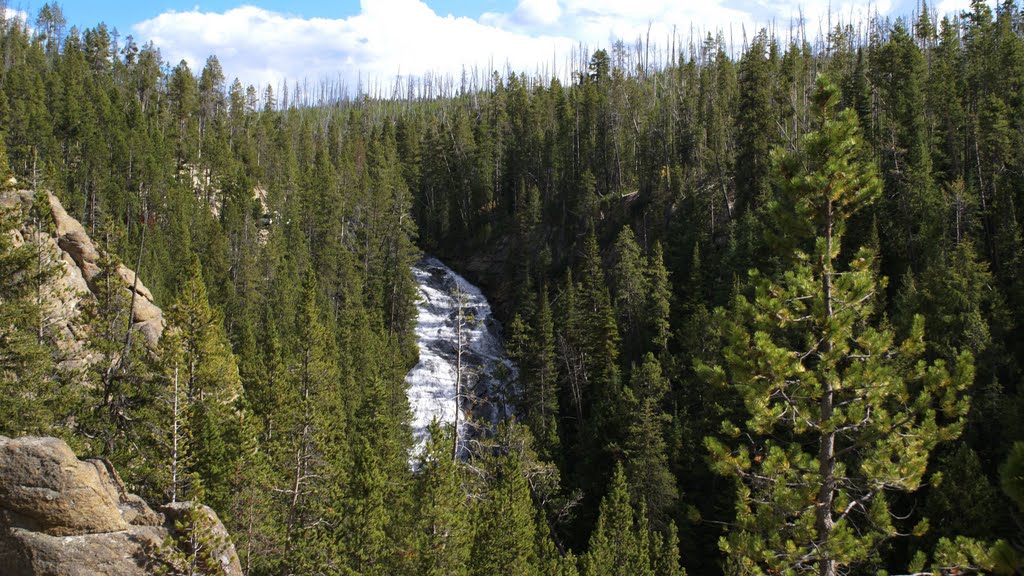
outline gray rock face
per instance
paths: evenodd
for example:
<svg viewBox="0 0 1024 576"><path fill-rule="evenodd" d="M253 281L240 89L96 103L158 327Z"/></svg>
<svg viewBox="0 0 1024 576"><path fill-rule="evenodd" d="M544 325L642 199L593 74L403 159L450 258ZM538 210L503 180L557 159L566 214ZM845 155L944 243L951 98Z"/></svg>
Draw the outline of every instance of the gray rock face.
<svg viewBox="0 0 1024 576"><path fill-rule="evenodd" d="M88 575L139 576L152 573L149 551L158 548L166 536L165 529L154 527L133 527L125 531L86 535L58 537L16 528L11 529L0 538L0 561L11 576L84 576Z"/></svg>
<svg viewBox="0 0 1024 576"><path fill-rule="evenodd" d="M174 521L191 509L191 503L178 503L164 508L164 514L155 512L137 496L128 493L113 467L101 460L79 461L67 444L56 438L27 437L12 439L0 436L0 572L10 576L35 575L68 576L88 575L139 576L152 573L165 556L164 542L177 535ZM214 536L218 544L212 552L224 575L242 575L238 557L226 531L214 512L207 507L200 507L198 526Z"/></svg>
<svg viewBox="0 0 1024 576"><path fill-rule="evenodd" d="M80 222L68 214L57 197L47 192L47 198L53 221L52 234L38 231L27 224L16 234L16 244L31 241L39 242L46 256L52 254L54 262L61 270L56 281L48 289L44 313L60 334L60 345L74 368L96 360L86 356L81 341L80 326L76 323L81 299L95 291L94 282L100 272L99 264L100 252ZM165 326L162 311L154 302L152 294L132 270L121 264L116 271L118 278L133 301L133 326L151 348L155 348ZM0 193L0 207L28 210L33 203L33 192L23 191Z"/></svg>
<svg viewBox="0 0 1024 576"><path fill-rule="evenodd" d="M81 276L89 287L93 289L93 281L100 272L98 265L99 252L79 221L67 214L57 197L48 193L48 199L54 222L57 243L62 251L70 256L79 269ZM141 332L150 346L155 347L164 327L162 312L154 303L152 294L136 276L135 272L122 265L118 267L117 274L134 300L133 317L134 327Z"/></svg>

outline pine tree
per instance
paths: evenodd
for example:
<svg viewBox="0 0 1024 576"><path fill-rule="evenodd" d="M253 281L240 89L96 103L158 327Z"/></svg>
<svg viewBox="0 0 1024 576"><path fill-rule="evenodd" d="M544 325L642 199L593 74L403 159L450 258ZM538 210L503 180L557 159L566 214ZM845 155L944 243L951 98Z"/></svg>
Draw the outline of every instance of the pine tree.
<svg viewBox="0 0 1024 576"><path fill-rule="evenodd" d="M603 434L617 428L619 409L618 403L620 388L618 362L620 337L604 273L595 232L592 227L583 246L579 288L576 296L578 327L579 332L573 336L582 351L583 377L587 384L589 397L584 400L592 407L592 421L585 432L592 436L590 442L601 442L596 438L609 438ZM599 449L600 446L591 445L591 449Z"/></svg>
<svg viewBox="0 0 1024 576"><path fill-rule="evenodd" d="M191 421L189 415L191 404L189 400L184 365L184 352L180 333L171 330L161 338L161 358L163 363L165 387L162 396L163 402L167 405L165 412L167 417L164 446L168 461L167 482L169 493L169 501L173 503L188 497L187 486L194 469L194 453Z"/></svg>
<svg viewBox="0 0 1024 576"><path fill-rule="evenodd" d="M679 544L678 531L674 522L670 522L664 534L657 532L652 533L651 546L652 569L655 576L686 576L686 571L680 566Z"/></svg>
<svg viewBox="0 0 1024 576"><path fill-rule="evenodd" d="M278 517L274 514L273 499L268 497L274 486L268 443L263 440L266 435L263 421L254 414L248 402L244 402L236 414L239 432L239 457L235 459L230 481L232 493L231 507L227 515L230 521L226 526L234 541L241 565L246 574L254 574L266 566L268 573L280 560L280 550L278 546L280 531Z"/></svg>
<svg viewBox="0 0 1024 576"><path fill-rule="evenodd" d="M769 182L770 158L769 153L776 140L777 130L772 129L777 117L772 105L772 77L776 63L772 60L769 48L774 48L774 41L769 39L766 31L762 29L757 34L739 64L737 120L736 187L737 211L754 210L768 201L770 190Z"/></svg>
<svg viewBox="0 0 1024 576"><path fill-rule="evenodd" d="M176 395L185 402L188 423L192 437L192 446L185 449L194 459L194 468L184 470L186 474L194 472L202 479L207 491L207 502L221 511L228 508L230 477L239 448L238 432L230 412L242 393L241 382L236 361L225 332L221 313L210 306L199 260L193 255L191 265L180 287L177 300L169 312L168 319L172 327L180 331L180 353L180 366L175 366L174 380L178 382L183 394Z"/></svg>
<svg viewBox="0 0 1024 576"><path fill-rule="evenodd" d="M153 468L165 465L163 459L151 457L155 453L160 453L158 435L163 431L150 425L154 421L159 421L163 407L159 402L162 386L153 357L137 338L130 338L134 319L130 316L131 296L120 275L120 262L107 251L101 251L97 262L98 272L89 284L94 296L84 300L82 319L89 328L88 348L99 360L86 366L84 376L88 390L84 405L77 412L77 430L92 441L95 452L109 458L123 476L135 482L145 496L162 496L164 486L153 480L162 476Z"/></svg>
<svg viewBox="0 0 1024 576"><path fill-rule="evenodd" d="M582 566L581 575L586 576L649 576L653 574L649 554L649 538L647 530L642 519L638 517L633 507L623 468L620 464L615 470L606 496L602 499L597 524L590 538L587 552L582 558Z"/></svg>
<svg viewBox="0 0 1024 576"><path fill-rule="evenodd" d="M452 427L441 428L435 422L428 429L428 442L419 459L414 489L415 494L416 528L410 543L413 558L409 572L426 576L457 576L467 574L472 536L472 527L469 521L467 501L463 491L461 465L450 458Z"/></svg>
<svg viewBox="0 0 1024 576"><path fill-rule="evenodd" d="M510 360L517 363L519 388L518 409L523 415L522 421L528 426L538 442L538 450L545 459L551 459L557 454L559 445L558 426L559 396L555 333L552 312L546 289L542 288L538 297L538 304L525 307L529 316L525 321L518 311L508 326L506 352ZM528 298L534 297L531 293Z"/></svg>
<svg viewBox="0 0 1024 576"><path fill-rule="evenodd" d="M152 566L156 574L180 576L218 576L226 572L223 562L223 551L227 545L224 536L215 532L208 512L198 500L191 500L175 521L175 533L167 538L155 552Z"/></svg>
<svg viewBox="0 0 1024 576"><path fill-rule="evenodd" d="M553 318L546 287L542 287L540 293L540 302L537 308L533 328L533 341L531 369L532 382L528 392L528 403L531 407L527 423L538 444L537 449L543 459L553 460L559 452L558 414L559 410L558 373L556 363L556 347Z"/></svg>
<svg viewBox="0 0 1024 576"><path fill-rule="evenodd" d="M888 41L870 53L871 66L880 99L877 139L886 194L880 199L879 208L885 216L880 220L886 267L895 275L907 269L921 270L925 263L936 256L941 237L940 196L932 177L932 165L929 153L923 89L926 65L924 58L903 22L897 22Z"/></svg>
<svg viewBox="0 0 1024 576"><path fill-rule="evenodd" d="M662 410L662 404L669 391L669 384L662 374L661 365L652 353L648 353L639 367L635 365L626 398L630 413L630 420L624 447L626 456L625 469L635 503L643 502L646 506L648 527L660 530L667 527L670 514L678 496L675 478L669 469L665 436L665 431L672 418Z"/></svg>
<svg viewBox="0 0 1024 576"><path fill-rule="evenodd" d="M39 267L42 247L32 242L16 244L13 232L21 219L19 212L0 207L0 379L3 383L3 393L6 399L0 410L0 433L8 435L45 432L57 420L49 403L51 382L48 374L52 366L50 354L39 330L42 308L37 298L37 288L52 278L53 270Z"/></svg>
<svg viewBox="0 0 1024 576"><path fill-rule="evenodd" d="M1000 478L1003 491L1017 507L1018 511L1024 512L1024 442L1019 442L1014 443L1009 455L1000 470ZM1024 550L1020 547L1019 533L1015 545L1002 540L994 545L990 553L994 561L994 571L998 574L1019 574L1024 567Z"/></svg>
<svg viewBox="0 0 1024 576"><path fill-rule="evenodd" d="M279 407L271 417L276 439L273 454L277 477L282 484L276 488L284 496L283 507L285 548L283 556L285 570L299 572L308 570L324 558L335 555L339 550L333 538L321 538L320 533L338 530L340 511L341 487L345 485L349 450L345 449L345 409L341 404L337 381L338 368L332 353L332 340L322 318L318 301L319 295L315 273L309 269L303 283L301 305L297 311L296 323L300 332L296 334L289 360L289 374L275 393Z"/></svg>
<svg viewBox="0 0 1024 576"><path fill-rule="evenodd" d="M387 390L383 374L370 375L353 426L351 472L344 492L342 530L335 534L349 568L363 574L389 574L394 572L397 560L395 553L403 539L403 515L411 506L407 500L409 495L409 444L401 440L409 436L407 423L396 421L395 413L388 408L393 401Z"/></svg>
<svg viewBox="0 0 1024 576"><path fill-rule="evenodd" d="M512 450L507 453L494 457L488 468L493 478L476 510L475 519L475 534L472 547L471 574L478 576L501 574L528 576L537 574L537 556L534 508L522 461L518 453Z"/></svg>
<svg viewBox="0 0 1024 576"><path fill-rule="evenodd" d="M646 321L646 340L649 344L649 350L658 354L667 354L671 330L670 318L671 314L671 308L672 286L669 273L665 266L663 250L660 242L656 241L652 247L645 272L646 282L648 289L646 297L644 317Z"/></svg>
<svg viewBox="0 0 1024 576"><path fill-rule="evenodd" d="M962 393L974 377L970 353L961 354L950 371L943 360L930 364L920 360L923 349L923 321L917 320L907 340L896 345L890 329L874 326L873 294L885 284L873 272L871 250L859 249L846 270L837 265L847 219L878 196L880 187L874 166L865 157L854 111L835 112L838 92L826 78L819 78L814 97L819 128L803 138L799 152L778 156L776 166L780 198L775 214L781 232L776 238L790 266L777 280L751 273L753 299L738 294L728 316L724 366L701 368L706 379L732 388L742 398L750 417L739 425L726 421L721 428L725 439L709 437L705 441L716 471L738 478L737 525L721 543L736 571L746 573L774 570L831 576L864 560L879 543L895 534L886 491L915 491L924 476L929 452L938 442L958 436L969 404ZM729 443L747 437L751 442L730 449Z"/></svg>
<svg viewBox="0 0 1024 576"><path fill-rule="evenodd" d="M7 157L6 144L5 144L2 132L0 132L0 191L6 191L10 186L9 182L13 175L10 168Z"/></svg>
<svg viewBox="0 0 1024 576"><path fill-rule="evenodd" d="M380 457L370 439L361 434L354 441L352 470L347 499L348 506L344 542L344 556L350 569L359 574L383 576L390 573L391 541L388 532L394 507L388 500L388 478Z"/></svg>
<svg viewBox="0 0 1024 576"><path fill-rule="evenodd" d="M960 536L983 538L992 533L994 526L999 520L997 505L997 491L986 477L976 452L965 444L961 444L954 450L950 450L938 458L931 476L928 494L924 501L925 506L924 513L931 527L926 542L934 542L940 538L953 538ZM962 507L961 502L971 502L971 507Z"/></svg>
<svg viewBox="0 0 1024 576"><path fill-rule="evenodd" d="M650 292L644 272L647 267L631 228L627 226L620 231L613 248L614 260L611 272L611 279L618 322L621 332L626 338L628 345L627 357L633 358L632 353L638 352L637 347L641 345L641 328L643 324L645 297Z"/></svg>
<svg viewBox="0 0 1024 576"><path fill-rule="evenodd" d="M199 91L197 82L186 61L182 60L172 71L169 79L168 96L170 103L172 139L175 143L176 158L179 168L185 168L187 164L192 171L196 168L192 163L196 161L199 155L199 128L198 123Z"/></svg>

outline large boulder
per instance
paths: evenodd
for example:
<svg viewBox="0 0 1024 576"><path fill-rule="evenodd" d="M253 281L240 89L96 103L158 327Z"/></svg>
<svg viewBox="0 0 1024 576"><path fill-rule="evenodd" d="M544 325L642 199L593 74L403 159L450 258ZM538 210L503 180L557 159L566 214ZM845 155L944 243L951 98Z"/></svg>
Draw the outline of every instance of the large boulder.
<svg viewBox="0 0 1024 576"><path fill-rule="evenodd" d="M16 439L0 440L0 502L9 525L55 536L78 535L126 530L127 526L117 506L117 496L108 484L103 482L94 462L80 462L65 442L55 438L24 437Z"/></svg>
<svg viewBox="0 0 1024 576"><path fill-rule="evenodd" d="M139 497L128 493L113 467L105 460L78 460L65 442L55 438L27 437L12 439L0 436L0 573L11 576L35 575L68 576L88 575L139 576L173 565L176 551L167 545L174 540L188 542L191 533L207 534L215 544L210 549L212 565L219 566L222 574L232 576L241 574L240 562L228 534L214 512L208 507L183 503L168 505L162 514L155 512ZM178 534L180 525L190 533ZM198 513L185 516L192 509Z"/></svg>
<svg viewBox="0 0 1024 576"><path fill-rule="evenodd" d="M99 263L99 251L80 222L68 214L57 197L50 193L46 193L53 218L58 246L77 266L82 277L87 285L95 291L94 280L100 272ZM164 323L161 309L154 304L152 292L136 277L136 272L119 263L116 274L134 302L133 313L133 327L140 331L149 346L155 347L164 327Z"/></svg>
<svg viewBox="0 0 1024 576"><path fill-rule="evenodd" d="M140 576L153 573L155 565L151 558L151 551L159 548L166 537L166 530L158 527L133 527L124 531L76 536L59 537L17 528L9 529L5 534L0 532L0 562L4 568L4 573L13 576Z"/></svg>
<svg viewBox="0 0 1024 576"><path fill-rule="evenodd" d="M68 214L57 197L52 194L47 194L59 247L70 255L78 266L85 280L91 283L93 279L99 272L97 264L100 255L93 242L80 222Z"/></svg>

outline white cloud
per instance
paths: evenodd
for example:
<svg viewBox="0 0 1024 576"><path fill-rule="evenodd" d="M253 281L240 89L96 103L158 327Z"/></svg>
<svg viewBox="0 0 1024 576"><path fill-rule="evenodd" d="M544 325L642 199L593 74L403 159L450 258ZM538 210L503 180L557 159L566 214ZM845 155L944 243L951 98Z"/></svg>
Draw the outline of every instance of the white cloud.
<svg viewBox="0 0 1024 576"><path fill-rule="evenodd" d="M721 31L738 45L744 33L749 37L763 26L773 26L782 34L802 15L809 37L828 27L830 7L833 21L865 18L869 9L884 16L894 10L893 3L908 0L872 0L870 6L859 0L709 0L698 2L670 0L520 0L512 11L484 13L479 19L438 15L422 0L361 0L359 14L342 19L306 18L244 5L224 12L204 12L198 7L186 12L169 12L135 25L133 30L140 39L153 40L172 64L184 58L197 73L210 53L218 56L229 80L237 76L245 83L278 85L279 81L342 79L352 90L360 80L389 87L395 76L447 75L458 80L464 69L485 71L505 68L532 73L541 67L550 74L554 65L564 74L569 55L582 44L592 50L621 39L630 47L636 39L648 39L663 52L671 40L700 43L705 34ZM967 0L943 0L940 9L961 3Z"/></svg>
<svg viewBox="0 0 1024 576"><path fill-rule="evenodd" d="M562 15L562 10L558 0L520 0L514 11L510 13L486 13L480 18L483 24L500 28L527 31L531 29L552 27L557 24Z"/></svg>
<svg viewBox="0 0 1024 576"><path fill-rule="evenodd" d="M521 0L517 8L525 22L548 26L555 24L559 19L562 13L558 0Z"/></svg>
<svg viewBox="0 0 1024 576"><path fill-rule="evenodd" d="M8 21L15 19L19 20L23 23L27 23L30 22L27 12L9 7L3 7L3 20Z"/></svg>
<svg viewBox="0 0 1024 576"><path fill-rule="evenodd" d="M970 0L941 0L937 5L936 10L939 17L957 15L965 11L970 11L971 5ZM995 9L997 2L994 0L988 0L986 3L990 8Z"/></svg>
<svg viewBox="0 0 1024 576"><path fill-rule="evenodd" d="M953 13L957 13L968 8L970 4L969 0L943 0L937 4L937 12L940 16Z"/></svg>
<svg viewBox="0 0 1024 576"><path fill-rule="evenodd" d="M222 13L200 11L170 12L134 25L134 32L141 38L154 41L166 59L173 64L183 59L197 72L209 54L216 54L229 80L237 75L244 83L277 85L282 79L313 81L343 79L351 89L362 78L389 85L396 75L444 74L458 78L464 68L478 67L482 72L491 67L503 69L506 62L515 69L534 70L538 62L550 62L553 53L567 49L572 43L568 39L549 36L531 36L486 25L469 18L439 16L420 0L362 0L360 14L344 19L305 18L273 12L250 6L235 8Z"/></svg>

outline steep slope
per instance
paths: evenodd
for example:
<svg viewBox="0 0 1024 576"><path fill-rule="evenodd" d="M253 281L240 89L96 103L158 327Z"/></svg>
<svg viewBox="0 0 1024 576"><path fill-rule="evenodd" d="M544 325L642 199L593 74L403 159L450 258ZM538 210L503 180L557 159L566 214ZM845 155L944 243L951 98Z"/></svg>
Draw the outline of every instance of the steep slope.
<svg viewBox="0 0 1024 576"><path fill-rule="evenodd" d="M51 222L35 222L26 217L20 229L14 231L14 246L33 241L39 245L41 264L55 266L56 277L39 291L45 325L54 334L66 363L74 366L93 361L84 345L85 333L80 320L82 299L92 297L97 291L96 280L101 271L99 266L101 253L80 222L68 214L57 197L47 191L45 198ZM120 263L117 268L117 276L132 303L133 330L142 336L149 347L156 347L165 325L162 310L154 303L152 294L131 269ZM0 193L0 209L17 209L28 215L36 194L27 190Z"/></svg>

